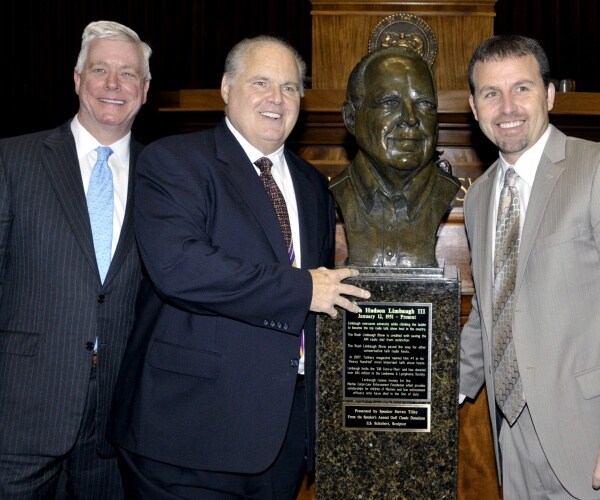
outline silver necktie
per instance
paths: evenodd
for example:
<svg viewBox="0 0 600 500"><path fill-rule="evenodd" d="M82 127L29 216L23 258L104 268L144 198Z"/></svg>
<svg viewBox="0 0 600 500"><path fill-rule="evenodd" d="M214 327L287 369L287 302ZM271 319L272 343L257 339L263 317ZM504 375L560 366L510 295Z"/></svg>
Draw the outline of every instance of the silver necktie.
<svg viewBox="0 0 600 500"><path fill-rule="evenodd" d="M520 202L518 190L515 186L518 176L511 166L505 173L504 184L500 195L496 227L494 263L493 335L493 352L495 396L498 405L510 425L514 423L525 405L525 399L517 362L512 333L512 324L514 308L514 295L520 239Z"/></svg>

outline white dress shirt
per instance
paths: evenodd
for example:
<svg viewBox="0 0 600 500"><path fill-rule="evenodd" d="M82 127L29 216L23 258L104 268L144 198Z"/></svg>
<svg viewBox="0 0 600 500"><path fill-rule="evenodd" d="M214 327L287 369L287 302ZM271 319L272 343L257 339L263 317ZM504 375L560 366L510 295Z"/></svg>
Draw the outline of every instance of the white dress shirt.
<svg viewBox="0 0 600 500"><path fill-rule="evenodd" d="M521 212L520 223L520 232L522 232L528 205L537 169L547 141L550 134L550 127L548 127L544 133L533 146L523 153L514 165L510 165L500 152L499 159L501 168L498 169L495 182L494 194L492 198L493 220L496 221L500 194L503 184L506 171L509 167L513 167L518 176L516 184L519 194ZM495 239L492 237L492 255L494 254L495 248ZM493 258L492 256L491 272L493 273Z"/></svg>

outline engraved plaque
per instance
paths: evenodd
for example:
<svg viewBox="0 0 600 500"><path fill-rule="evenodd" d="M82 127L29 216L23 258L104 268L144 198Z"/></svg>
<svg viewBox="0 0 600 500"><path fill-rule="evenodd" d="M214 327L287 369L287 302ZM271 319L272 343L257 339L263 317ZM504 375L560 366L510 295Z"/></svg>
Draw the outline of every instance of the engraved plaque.
<svg viewBox="0 0 600 500"><path fill-rule="evenodd" d="M360 275L346 281L371 291L370 300L359 302L363 315L342 312L334 319L322 314L317 318L317 433L315 485L317 498L332 499L453 499L457 495L458 425L458 395L460 328L460 283L458 269L452 265L435 268L389 268L381 267L359 267Z"/></svg>
<svg viewBox="0 0 600 500"><path fill-rule="evenodd" d="M430 432L430 405L425 404L421 405L398 405L384 404L380 405L372 404L344 404L344 418L343 427L346 429L372 431L420 432Z"/></svg>
<svg viewBox="0 0 600 500"><path fill-rule="evenodd" d="M431 391L431 333L432 303L359 303L362 310L360 314L344 312L344 322L343 429L351 430L413 432L430 432L430 411ZM401 402L416 402L424 404L397 404Z"/></svg>
<svg viewBox="0 0 600 500"><path fill-rule="evenodd" d="M344 399L430 402L431 379L431 323L432 305L424 303L361 303L362 314L345 312L344 327Z"/></svg>

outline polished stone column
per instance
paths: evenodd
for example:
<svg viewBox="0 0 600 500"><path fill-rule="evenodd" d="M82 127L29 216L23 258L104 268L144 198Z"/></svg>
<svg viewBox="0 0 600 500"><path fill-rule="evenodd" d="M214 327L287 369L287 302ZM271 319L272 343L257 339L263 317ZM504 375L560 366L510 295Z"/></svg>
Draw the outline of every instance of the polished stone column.
<svg viewBox="0 0 600 500"><path fill-rule="evenodd" d="M438 268L359 268L361 274L351 282L371 291L372 297L361 304L362 314L343 313L335 320L321 316L318 323L317 372L317 457L316 498L412 499L457 498L457 457L460 282L456 266L443 266Z"/></svg>

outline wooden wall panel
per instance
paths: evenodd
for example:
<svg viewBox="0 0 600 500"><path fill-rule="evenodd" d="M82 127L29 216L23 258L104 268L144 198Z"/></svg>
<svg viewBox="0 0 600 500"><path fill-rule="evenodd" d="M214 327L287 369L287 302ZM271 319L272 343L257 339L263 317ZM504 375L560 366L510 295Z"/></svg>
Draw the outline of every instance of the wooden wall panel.
<svg viewBox="0 0 600 500"><path fill-rule="evenodd" d="M155 49L151 62L153 77L148 101L133 127L137 136L145 143L157 138L167 129L156 121L157 96L165 91L189 88L218 88L226 52L239 38L265 33L287 38L301 53L309 67L308 87L311 86L313 0L192 0L169 2L151 2L144 0L104 0L100 2L83 2L79 0L54 0L47 2L36 0L12 0L3 5L3 17L8 20L0 32L0 43L3 48L3 77L0 83L0 91L5 98L0 123L0 138L56 126L73 115L78 107L73 88L72 72L84 26L92 20L111 19L127 24L136 30ZM595 64L594 51L600 44L600 2L596 0L497 0L495 4L494 33L514 32L537 37L549 54L553 78L576 78L578 91L600 92L600 65ZM368 0L322 1L347 10L370 6L372 15L375 2ZM451 38L473 36L470 28L455 29L442 19L440 30L452 30ZM491 0L451 2L470 7L473 15L488 7ZM356 33L337 30L336 45L355 44ZM447 14L449 1L431 0L426 3ZM382 18L401 9L391 3L388 10L373 17ZM433 7L421 6L421 13L430 15ZM451 42L448 51L457 47ZM463 77L457 73L456 83Z"/></svg>
<svg viewBox="0 0 600 500"><path fill-rule="evenodd" d="M403 13L416 15L429 25L437 41L438 55L433 66L439 90L458 90L467 88L465 76L469 56L478 43L493 34L494 5L497 0L461 1L388 1L312 0L312 80L314 89L345 88L349 74L360 58L368 52L368 45L371 34L381 20L392 14Z"/></svg>

